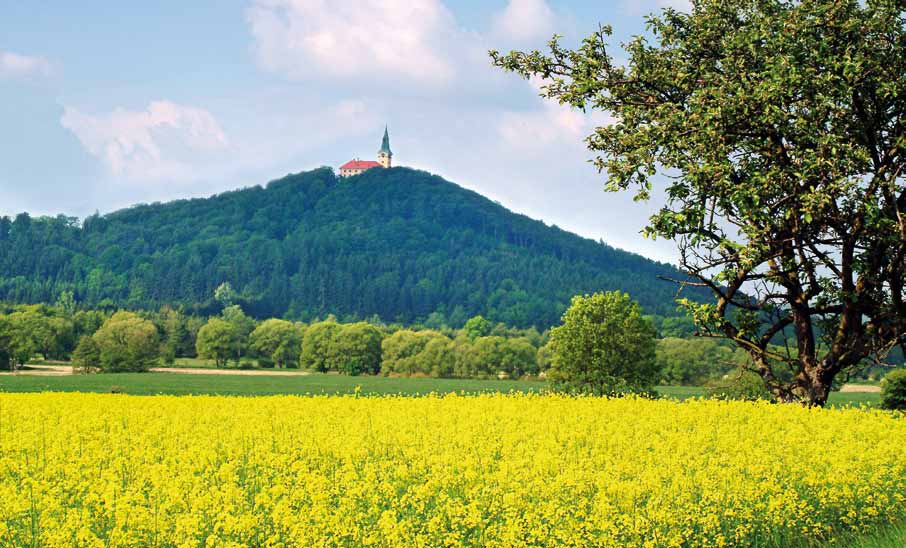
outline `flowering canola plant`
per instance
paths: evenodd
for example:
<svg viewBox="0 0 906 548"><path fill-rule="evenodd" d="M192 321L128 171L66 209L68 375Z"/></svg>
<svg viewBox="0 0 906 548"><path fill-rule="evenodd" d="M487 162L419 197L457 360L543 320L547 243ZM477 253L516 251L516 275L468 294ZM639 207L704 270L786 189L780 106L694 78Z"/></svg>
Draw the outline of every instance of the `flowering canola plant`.
<svg viewBox="0 0 906 548"><path fill-rule="evenodd" d="M791 539L828 539L841 532L866 530L906 516L906 423L893 415L858 409L823 410L755 403L707 401L676 402L535 395L499 395L424 397L188 397L73 394L0 394L0 546L59 547L509 547L669 547L788 546Z"/></svg>

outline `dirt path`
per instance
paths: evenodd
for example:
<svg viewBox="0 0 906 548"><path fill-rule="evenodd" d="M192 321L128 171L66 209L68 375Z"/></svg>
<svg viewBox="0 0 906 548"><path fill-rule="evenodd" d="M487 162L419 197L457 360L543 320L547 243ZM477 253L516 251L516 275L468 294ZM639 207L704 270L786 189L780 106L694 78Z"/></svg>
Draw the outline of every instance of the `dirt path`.
<svg viewBox="0 0 906 548"><path fill-rule="evenodd" d="M14 372L5 371L0 372L0 376L20 375L37 376L63 376L72 374L72 369L70 366L56 365L30 365L25 369L21 369Z"/></svg>
<svg viewBox="0 0 906 548"><path fill-rule="evenodd" d="M840 392L845 393L880 393L881 391L880 386L872 385L844 384L841 388Z"/></svg>
<svg viewBox="0 0 906 548"><path fill-rule="evenodd" d="M310 375L308 371L270 370L235 370L200 368L152 368L148 371L155 373L183 374L196 375L229 375L252 376L303 376ZM65 365L29 365L26 369L22 369L15 372L0 372L0 376L18 375L35 376L64 376L73 374L72 367Z"/></svg>
<svg viewBox="0 0 906 548"><path fill-rule="evenodd" d="M307 371L271 370L251 370L229 369L191 368L152 368L148 371L155 373L187 374L196 375L229 375L252 376L306 376L311 374Z"/></svg>

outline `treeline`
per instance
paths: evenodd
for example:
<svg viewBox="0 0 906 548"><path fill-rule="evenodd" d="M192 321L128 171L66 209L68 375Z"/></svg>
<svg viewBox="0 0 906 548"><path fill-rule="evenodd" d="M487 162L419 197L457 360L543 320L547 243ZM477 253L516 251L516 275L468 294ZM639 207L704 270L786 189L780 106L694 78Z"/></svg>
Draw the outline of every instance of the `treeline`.
<svg viewBox="0 0 906 548"><path fill-rule="evenodd" d="M461 327L389 324L377 318L356 322L341 322L333 317L309 323L280 319L254 320L238 305L225 301L220 314L210 317L195 316L167 306L158 311L116 312L77 309L71 294L65 294L56 305L32 305L0 306L0 367L22 366L36 359L71 361L78 370L111 372L144 371L152 367L174 365L179 358L198 358L212 361L219 367L301 368L321 372L333 371L351 375L368 374L461 378L543 378L551 365L550 330L511 327L475 315ZM662 374L661 383L697 385L719 378L740 364L741 354L714 340L665 338L658 341L657 361ZM227 290L221 299L231 298Z"/></svg>
<svg viewBox="0 0 906 548"><path fill-rule="evenodd" d="M106 215L92 215L83 221L66 216L34 218L24 213L12 218L0 217L0 301L23 303L53 302L67 291L84 307L106 310L156 310L169 305L198 316L210 316L221 311L211 294L223 282L231 283L245 312L257 318L282 317L309 323L333 313L346 323L378 316L394 323L461 326L475 314L511 326L545 328L558 322L572 295L618 289L632 294L650 315L679 318L674 301L676 286L660 279L681 277L675 269L508 211L502 206L436 176L405 168L374 170L342 182L328 167L254 187L206 198L138 206ZM703 293L688 287L685 296Z"/></svg>

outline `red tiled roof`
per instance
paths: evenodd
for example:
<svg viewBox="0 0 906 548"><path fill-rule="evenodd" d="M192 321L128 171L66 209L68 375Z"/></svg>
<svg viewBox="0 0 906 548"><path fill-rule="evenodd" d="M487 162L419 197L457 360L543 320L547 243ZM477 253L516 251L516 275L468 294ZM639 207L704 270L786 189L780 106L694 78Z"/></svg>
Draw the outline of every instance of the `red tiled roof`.
<svg viewBox="0 0 906 548"><path fill-rule="evenodd" d="M353 169L366 169L373 168L382 166L381 164L375 161L352 160L340 166L340 170Z"/></svg>

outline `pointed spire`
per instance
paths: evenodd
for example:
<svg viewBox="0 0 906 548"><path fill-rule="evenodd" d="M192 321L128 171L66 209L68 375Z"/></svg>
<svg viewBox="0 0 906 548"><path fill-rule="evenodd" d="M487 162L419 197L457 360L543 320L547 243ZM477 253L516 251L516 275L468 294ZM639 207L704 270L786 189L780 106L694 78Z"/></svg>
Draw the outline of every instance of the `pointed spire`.
<svg viewBox="0 0 906 548"><path fill-rule="evenodd" d="M389 133L388 126L385 126L385 132L383 137L382 146L379 153L385 153L390 156L392 156L392 152L390 146Z"/></svg>

